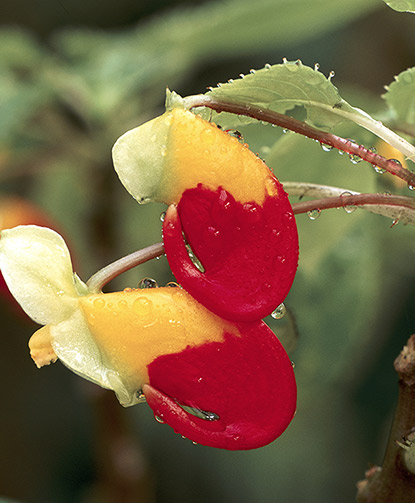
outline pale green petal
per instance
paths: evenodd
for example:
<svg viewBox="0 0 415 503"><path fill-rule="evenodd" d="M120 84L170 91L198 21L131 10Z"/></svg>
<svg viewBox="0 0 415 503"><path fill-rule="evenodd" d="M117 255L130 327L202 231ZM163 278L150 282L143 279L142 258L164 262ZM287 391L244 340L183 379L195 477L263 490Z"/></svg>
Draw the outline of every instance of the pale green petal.
<svg viewBox="0 0 415 503"><path fill-rule="evenodd" d="M0 268L4 278L11 292L27 314L35 321L41 324L58 323L68 317L77 306L77 296L69 251L62 237L51 229L32 225L28 226L20 226L0 232Z"/></svg>
<svg viewBox="0 0 415 503"><path fill-rule="evenodd" d="M170 126L169 117L165 114L123 134L116 142L112 151L114 167L121 181L130 194L140 203L145 203L151 200L157 200L157 194L159 190L164 167L164 157L167 152L167 145Z"/></svg>
<svg viewBox="0 0 415 503"><path fill-rule="evenodd" d="M99 385L104 388L115 391L118 399L123 406L130 406L139 402L136 389L129 389L124 383L121 375L107 366L105 359L99 348L91 335L88 324L81 310L77 308L70 318L50 328L52 339L52 346L59 359L71 370L82 377Z"/></svg>

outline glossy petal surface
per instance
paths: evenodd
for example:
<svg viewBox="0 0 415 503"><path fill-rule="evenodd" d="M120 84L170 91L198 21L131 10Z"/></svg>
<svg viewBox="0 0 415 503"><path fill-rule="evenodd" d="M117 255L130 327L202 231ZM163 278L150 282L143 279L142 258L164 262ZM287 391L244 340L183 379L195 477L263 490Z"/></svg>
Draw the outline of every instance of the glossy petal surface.
<svg viewBox="0 0 415 503"><path fill-rule="evenodd" d="M189 293L211 310L223 317L237 321L250 321L263 318L269 314L283 301L292 285L297 267L298 255L298 244L295 220L286 197L266 197L263 206L252 203L240 204L224 188L212 191L200 186L185 192L176 210L173 206L169 208L164 221L163 236L167 257L177 279ZM185 247L182 232L204 268L204 272L199 271L193 264ZM279 195L283 192L279 186Z"/></svg>
<svg viewBox="0 0 415 503"><path fill-rule="evenodd" d="M223 342L214 342L192 348L188 348L180 353L160 356L149 365L150 385L143 388L147 401L157 416L174 428L176 432L198 443L231 450L252 449L268 444L277 438L286 428L292 419L296 409L296 386L291 362L278 340L263 322L239 325L240 337L226 333ZM183 409L179 404L192 407L208 413L213 413L219 418L211 421L197 417Z"/></svg>

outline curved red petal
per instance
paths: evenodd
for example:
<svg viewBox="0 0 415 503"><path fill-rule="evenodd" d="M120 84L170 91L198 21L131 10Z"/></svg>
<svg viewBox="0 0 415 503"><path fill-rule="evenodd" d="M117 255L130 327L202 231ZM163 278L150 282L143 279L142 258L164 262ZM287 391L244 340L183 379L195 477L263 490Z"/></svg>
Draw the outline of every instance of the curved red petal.
<svg viewBox="0 0 415 503"><path fill-rule="evenodd" d="M238 321L251 321L263 318L271 313L284 299L290 290L298 264L298 238L295 220L288 198L277 179L278 197L266 196L263 206L253 202L243 204L235 200L230 193L221 188L214 191L200 185L183 193L176 212L172 208L167 212L163 227L163 238L167 257L171 268L177 280L193 297L212 311L227 319ZM184 246L182 231L192 249L203 265L205 272L201 274L193 265Z"/></svg>
<svg viewBox="0 0 415 503"><path fill-rule="evenodd" d="M233 450L253 449L270 443L284 431L294 416L296 405L296 384L291 362L279 341L263 321L246 324L237 324L242 336L227 334L223 343L214 342L195 347L189 347L182 352L158 357L148 367L150 385L145 385L143 389L148 403L156 415L173 427L175 431L197 443L209 446ZM180 404L214 414L220 418L211 421L197 417L183 409Z"/></svg>

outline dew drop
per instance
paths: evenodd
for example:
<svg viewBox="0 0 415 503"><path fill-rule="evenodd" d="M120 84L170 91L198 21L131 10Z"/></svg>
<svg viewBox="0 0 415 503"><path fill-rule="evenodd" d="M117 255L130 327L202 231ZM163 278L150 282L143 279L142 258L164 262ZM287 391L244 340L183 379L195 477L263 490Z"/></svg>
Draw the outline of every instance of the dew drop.
<svg viewBox="0 0 415 503"><path fill-rule="evenodd" d="M140 317L148 317L150 314L152 310L152 302L148 299L144 297L140 297L135 300L133 304L133 308L136 314Z"/></svg>
<svg viewBox="0 0 415 503"><path fill-rule="evenodd" d="M285 57L283 57L282 60L283 64L287 64L288 63L288 59Z"/></svg>
<svg viewBox="0 0 415 503"><path fill-rule="evenodd" d="M289 132L289 129L284 128L282 131L283 134L285 134Z"/></svg>
<svg viewBox="0 0 415 503"><path fill-rule="evenodd" d="M179 288L179 284L173 281L169 282L164 286L171 288Z"/></svg>
<svg viewBox="0 0 415 503"><path fill-rule="evenodd" d="M228 79L228 83L230 84L234 83L234 79L230 78L232 79Z"/></svg>
<svg viewBox="0 0 415 503"><path fill-rule="evenodd" d="M374 171L378 174L384 174L386 171L386 169L380 167L374 164L372 165L374 169Z"/></svg>
<svg viewBox="0 0 415 503"><path fill-rule="evenodd" d="M252 69L250 69L250 74L255 74L256 72L256 70Z"/></svg>
<svg viewBox="0 0 415 503"><path fill-rule="evenodd" d="M395 159L391 158L393 159L388 159L388 160L397 164L400 166L402 166L401 162L397 159Z"/></svg>
<svg viewBox="0 0 415 503"><path fill-rule="evenodd" d="M332 70L331 70L328 77L328 80L331 81L331 79L335 76L335 72Z"/></svg>
<svg viewBox="0 0 415 503"><path fill-rule="evenodd" d="M320 69L320 65L318 62L314 64L314 70L317 71Z"/></svg>
<svg viewBox="0 0 415 503"><path fill-rule="evenodd" d="M125 300L120 300L118 303L118 307L121 309L127 309L128 307L128 302Z"/></svg>
<svg viewBox="0 0 415 503"><path fill-rule="evenodd" d="M352 163L353 164L357 164L361 162L362 160L358 155L354 154L349 154L349 158Z"/></svg>
<svg viewBox="0 0 415 503"><path fill-rule="evenodd" d="M142 390L141 389L136 392L136 397L139 402L143 402L146 401L145 395L144 394Z"/></svg>
<svg viewBox="0 0 415 503"><path fill-rule="evenodd" d="M156 421L161 424L165 423L164 422L164 420L159 416L156 415L154 416Z"/></svg>
<svg viewBox="0 0 415 503"><path fill-rule="evenodd" d="M410 184L409 182L408 185L408 189L412 191L415 190L415 186Z"/></svg>
<svg viewBox="0 0 415 503"><path fill-rule="evenodd" d="M243 143L244 141L244 139L242 133L235 129L228 129L224 131L230 136L236 138L239 142Z"/></svg>
<svg viewBox="0 0 415 503"><path fill-rule="evenodd" d="M192 442L193 445L198 445L197 442L193 441Z"/></svg>
<svg viewBox="0 0 415 503"><path fill-rule="evenodd" d="M160 221L163 222L164 222L166 216L166 212L164 210L160 215Z"/></svg>
<svg viewBox="0 0 415 503"><path fill-rule="evenodd" d="M322 211L318 208L311 210L307 212L307 214L310 220L315 220L320 216L321 212Z"/></svg>
<svg viewBox="0 0 415 503"><path fill-rule="evenodd" d="M333 146L322 143L321 144L320 143L322 150L326 152L330 152L334 148Z"/></svg>
<svg viewBox="0 0 415 503"><path fill-rule="evenodd" d="M291 364L292 368L295 368L295 364L296 365L294 361L291 361Z"/></svg>
<svg viewBox="0 0 415 503"><path fill-rule="evenodd" d="M151 278L146 277L146 278L141 279L138 285L138 287L141 289L156 288L158 287L157 281Z"/></svg>
<svg viewBox="0 0 415 503"><path fill-rule="evenodd" d="M270 68L271 70L271 64L267 63L264 65L264 68L269 70Z"/></svg>
<svg viewBox="0 0 415 503"><path fill-rule="evenodd" d="M285 316L286 312L286 308L283 302L271 313L271 316L272 318L277 320L281 319Z"/></svg>
<svg viewBox="0 0 415 503"><path fill-rule="evenodd" d="M93 305L96 309L100 309L104 308L105 304L106 304L105 300L101 298L98 298L93 301Z"/></svg>

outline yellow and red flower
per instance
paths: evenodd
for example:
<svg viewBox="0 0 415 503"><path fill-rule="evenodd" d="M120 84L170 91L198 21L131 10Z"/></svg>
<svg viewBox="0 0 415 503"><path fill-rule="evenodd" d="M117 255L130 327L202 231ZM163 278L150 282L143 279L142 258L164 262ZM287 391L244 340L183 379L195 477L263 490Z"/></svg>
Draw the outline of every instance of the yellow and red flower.
<svg viewBox="0 0 415 503"><path fill-rule="evenodd" d="M167 258L177 281L196 299L214 312L227 319L238 321L254 321L269 315L286 297L294 279L298 261L298 239L295 220L288 197L280 183L263 161L235 138L189 111L177 108L124 134L116 143L113 149L114 166L122 182L130 193L140 202L157 201L170 205L164 220L163 237ZM183 235L202 264L204 273L194 266L187 252Z"/></svg>
<svg viewBox="0 0 415 503"><path fill-rule="evenodd" d="M169 287L108 293L94 293L73 273L68 250L62 238L52 230L35 226L20 226L0 233L0 266L10 290L29 316L44 326L33 335L29 344L32 357L39 367L59 359L74 372L103 387L114 390L123 406L129 406L140 402L143 394L158 417L169 424L179 433L198 443L228 449L250 449L270 443L283 432L293 417L296 405L296 384L290 360L276 337L263 322L237 323L220 318L196 301L183 289Z"/></svg>
<svg viewBox="0 0 415 503"><path fill-rule="evenodd" d="M292 209L281 184L262 161L236 139L188 111L177 108L121 136L113 148L114 164L121 181L139 202L160 201L169 205L163 224L163 242L171 269L183 288L128 289L124 291L105 294L91 290L73 273L69 252L62 238L52 230L35 226L20 226L2 232L0 238L0 268L10 290L29 316L44 326L33 335L29 343L32 358L39 367L59 359L77 374L115 392L122 406L134 405L145 398L157 417L172 426L175 431L197 443L231 450L256 448L271 442L284 431L294 416L296 405L296 385L291 362L278 339L261 319L272 312L285 298L294 279L298 260L298 237ZM200 260L204 270L199 270L188 256L187 244Z"/></svg>

